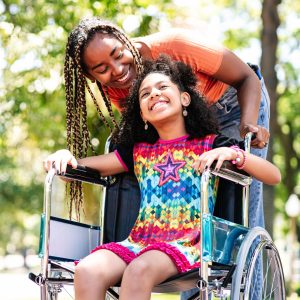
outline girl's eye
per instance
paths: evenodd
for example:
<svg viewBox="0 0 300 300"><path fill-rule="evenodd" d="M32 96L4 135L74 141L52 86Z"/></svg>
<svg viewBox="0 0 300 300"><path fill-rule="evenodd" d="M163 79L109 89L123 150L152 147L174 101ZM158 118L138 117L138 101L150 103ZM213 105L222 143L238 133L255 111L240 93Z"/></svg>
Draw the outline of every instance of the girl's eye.
<svg viewBox="0 0 300 300"><path fill-rule="evenodd" d="M141 100L142 99L146 97L151 93L147 92L146 92L140 95Z"/></svg>
<svg viewBox="0 0 300 300"><path fill-rule="evenodd" d="M169 86L165 85L161 85L160 88L160 90L163 90L167 88Z"/></svg>

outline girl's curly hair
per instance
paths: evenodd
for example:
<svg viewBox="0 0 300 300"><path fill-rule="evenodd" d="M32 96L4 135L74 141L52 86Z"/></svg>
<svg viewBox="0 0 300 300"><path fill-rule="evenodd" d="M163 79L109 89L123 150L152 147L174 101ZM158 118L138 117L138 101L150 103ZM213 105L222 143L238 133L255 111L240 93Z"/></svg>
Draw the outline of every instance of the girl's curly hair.
<svg viewBox="0 0 300 300"><path fill-rule="evenodd" d="M126 100L119 129L115 130L112 137L112 142L116 144L133 144L139 142L155 143L159 137L155 128L150 124L148 124L148 130L143 129L145 126L140 114L139 93L139 89L144 79L151 73L159 73L168 76L173 83L176 84L181 92L187 92L191 98L190 104L186 108L188 115L185 119L185 124L189 139L196 138L202 138L209 134L215 134L219 133L217 121L197 89L197 79L191 67L181 62L171 60L167 55L162 55L156 60L147 60L143 62L144 68L142 73L138 76L133 85L129 95Z"/></svg>

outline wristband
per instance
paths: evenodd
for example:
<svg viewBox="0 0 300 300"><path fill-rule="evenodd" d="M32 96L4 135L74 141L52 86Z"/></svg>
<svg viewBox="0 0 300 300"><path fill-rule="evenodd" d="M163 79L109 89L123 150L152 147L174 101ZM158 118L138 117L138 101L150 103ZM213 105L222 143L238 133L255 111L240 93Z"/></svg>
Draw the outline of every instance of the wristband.
<svg viewBox="0 0 300 300"><path fill-rule="evenodd" d="M235 150L237 155L236 159L231 161L232 163L232 164L236 165L237 168L238 169L243 169L245 165L246 161L246 155L245 151L244 151L238 147L236 146L231 146L230 148ZM241 153L243 157L243 161L241 160L241 156L240 158L239 153ZM241 162L242 161L242 165L237 165L237 164Z"/></svg>

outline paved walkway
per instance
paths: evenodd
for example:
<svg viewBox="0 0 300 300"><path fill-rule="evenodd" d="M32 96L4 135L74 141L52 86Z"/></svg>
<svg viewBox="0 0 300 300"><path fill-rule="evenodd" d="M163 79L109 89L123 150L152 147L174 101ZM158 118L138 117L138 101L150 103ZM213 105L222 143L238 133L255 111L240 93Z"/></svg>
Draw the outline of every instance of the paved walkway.
<svg viewBox="0 0 300 300"><path fill-rule="evenodd" d="M37 285L28 278L29 271L22 269L11 271L1 271L0 276L0 300L40 300L40 289L38 285ZM69 295L65 292L61 292L59 299L62 300L70 300L75 298ZM72 288L68 287L68 293L73 293ZM33 272L36 274L40 271L39 270Z"/></svg>
<svg viewBox="0 0 300 300"><path fill-rule="evenodd" d="M0 300L38 300L40 295L38 286L28 279L28 275L24 270L17 271L6 273L8 272L0 272Z"/></svg>
<svg viewBox="0 0 300 300"><path fill-rule="evenodd" d="M40 300L40 291L39 287L28 278L28 272L23 269L7 272L0 272L0 300ZM153 294L151 298L153 300L178 300L180 296L170 295L163 295ZM74 299L72 288L67 287L70 294L71 292L71 296L66 293L65 291L60 294L59 297L60 300L69 300ZM38 270L33 273L38 274Z"/></svg>

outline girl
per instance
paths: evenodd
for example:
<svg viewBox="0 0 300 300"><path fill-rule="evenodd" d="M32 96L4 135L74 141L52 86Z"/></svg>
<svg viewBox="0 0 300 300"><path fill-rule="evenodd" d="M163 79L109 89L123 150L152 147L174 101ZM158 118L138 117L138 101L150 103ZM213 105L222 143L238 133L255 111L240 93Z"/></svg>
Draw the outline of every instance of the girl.
<svg viewBox="0 0 300 300"><path fill-rule="evenodd" d="M220 168L224 160L234 161L236 165L258 179L268 184L277 184L280 180L279 170L270 162L251 154L247 154L238 147L238 142L218 133L217 123L196 89L197 80L190 67L180 62L171 61L164 56L155 61L145 62L143 71L137 79L127 100L119 130L114 132L113 139L117 146L115 152L103 155L79 159L77 163L97 169L104 176L111 175L126 171L134 171L141 189L141 205L138 218L128 238L122 242L105 244L98 247L78 264L75 271L75 296L77 300L105 299L105 290L121 280L120 299L150 299L152 287L178 272L185 272L199 266L199 241L200 177L198 172L210 167L213 161L217 161L216 168ZM60 172L65 172L66 165L70 164L76 169L77 159L67 150L60 150L48 157L44 166L48 170L53 166ZM213 205L215 183L212 181L210 186L211 192L210 201Z"/></svg>

